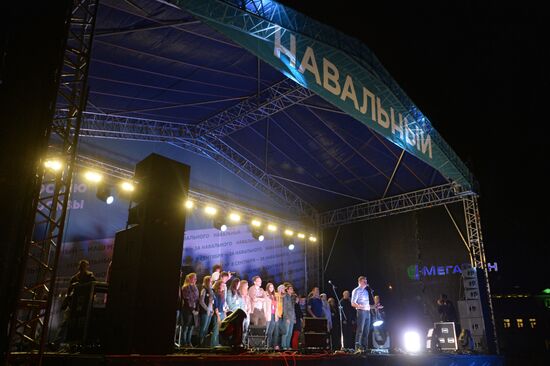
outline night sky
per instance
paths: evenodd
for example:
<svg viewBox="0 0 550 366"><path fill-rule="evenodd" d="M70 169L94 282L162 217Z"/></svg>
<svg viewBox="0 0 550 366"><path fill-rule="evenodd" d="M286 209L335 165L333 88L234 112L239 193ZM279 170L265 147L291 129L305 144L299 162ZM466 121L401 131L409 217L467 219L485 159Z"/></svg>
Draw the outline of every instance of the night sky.
<svg viewBox="0 0 550 366"><path fill-rule="evenodd" d="M440 1L419 2L371 1L362 2L361 10L349 2L305 2L283 0L282 3L361 40L371 49L400 85L472 171L479 184L480 206L487 260L499 264L499 273L491 278L494 291L510 291L514 285L523 290L537 291L550 286L549 255L547 233L550 223L548 209L550 201L545 190L547 183L544 175L549 172L547 143L548 119L547 104L544 92L549 86L548 40L543 39L542 18L544 12L528 2Z"/></svg>

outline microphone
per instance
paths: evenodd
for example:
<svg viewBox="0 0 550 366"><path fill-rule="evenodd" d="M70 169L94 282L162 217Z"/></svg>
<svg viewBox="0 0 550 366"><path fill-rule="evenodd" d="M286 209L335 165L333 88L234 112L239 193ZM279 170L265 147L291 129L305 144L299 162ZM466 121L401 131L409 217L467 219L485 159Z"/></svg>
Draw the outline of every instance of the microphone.
<svg viewBox="0 0 550 366"><path fill-rule="evenodd" d="M328 280L329 285L330 284L335 288L337 288L332 282L331 280Z"/></svg>

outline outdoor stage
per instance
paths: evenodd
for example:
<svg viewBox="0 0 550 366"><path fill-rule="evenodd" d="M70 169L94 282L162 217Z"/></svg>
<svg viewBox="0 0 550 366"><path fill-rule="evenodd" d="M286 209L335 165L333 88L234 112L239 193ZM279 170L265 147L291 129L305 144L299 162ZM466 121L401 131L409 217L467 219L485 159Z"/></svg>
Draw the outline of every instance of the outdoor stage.
<svg viewBox="0 0 550 366"><path fill-rule="evenodd" d="M444 366L448 365L459 366L499 366L504 365L503 357L492 355L429 354L410 355L404 354L376 354L356 355L343 353L305 354L294 352L256 353L249 352L241 354L198 353L175 354L162 356L122 355L98 355L45 353L43 361L43 366L77 366L118 366L129 365L136 366L193 365L276 365L294 366L305 365L386 366L421 365L434 366ZM25 363L27 356L21 354L12 358L11 363L15 365Z"/></svg>

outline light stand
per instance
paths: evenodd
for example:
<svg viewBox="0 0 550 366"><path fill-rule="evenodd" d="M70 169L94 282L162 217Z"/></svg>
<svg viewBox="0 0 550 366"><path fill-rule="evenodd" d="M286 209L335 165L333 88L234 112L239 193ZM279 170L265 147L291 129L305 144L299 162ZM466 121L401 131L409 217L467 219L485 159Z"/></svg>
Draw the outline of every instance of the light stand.
<svg viewBox="0 0 550 366"><path fill-rule="evenodd" d="M344 340L343 331L342 320L343 316L345 319L345 315L343 311L343 307L341 304L341 302L336 290L336 286L330 281L329 280L329 284L331 284L333 292L334 292L338 305L339 310L340 328L341 347L340 349L341 351L345 351ZM346 320L347 322L347 317Z"/></svg>

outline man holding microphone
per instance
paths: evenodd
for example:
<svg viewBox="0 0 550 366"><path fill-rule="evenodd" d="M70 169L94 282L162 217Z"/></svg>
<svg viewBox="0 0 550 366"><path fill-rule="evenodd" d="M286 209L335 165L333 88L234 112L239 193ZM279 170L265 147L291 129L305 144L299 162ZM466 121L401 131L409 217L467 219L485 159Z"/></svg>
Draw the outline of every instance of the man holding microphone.
<svg viewBox="0 0 550 366"><path fill-rule="evenodd" d="M367 288L367 280L365 276L360 276L358 279L358 286L352 291L351 304L357 311L357 315L355 345L356 353L360 353L368 348L368 340L370 325L370 311L369 292Z"/></svg>

